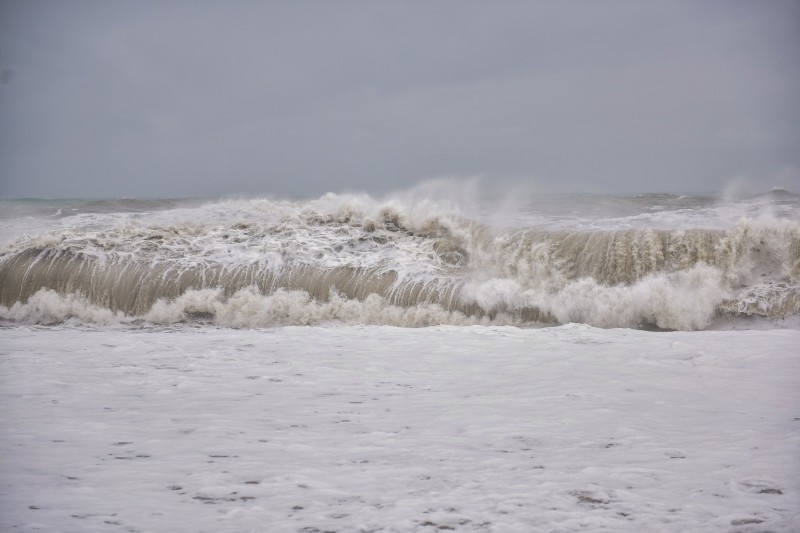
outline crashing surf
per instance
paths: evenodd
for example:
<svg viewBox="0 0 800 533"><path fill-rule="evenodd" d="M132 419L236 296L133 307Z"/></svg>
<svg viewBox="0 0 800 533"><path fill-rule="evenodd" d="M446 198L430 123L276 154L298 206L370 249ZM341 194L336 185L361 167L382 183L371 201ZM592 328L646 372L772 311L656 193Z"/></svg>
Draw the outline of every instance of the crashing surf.
<svg viewBox="0 0 800 533"><path fill-rule="evenodd" d="M355 323L412 326L477 323L526 325L578 322L604 327L649 327L690 330L707 328L716 315L780 317L800 314L800 226L793 220L762 214L754 218L743 218L729 228L660 229L651 227L583 228L496 227L462 205L411 196L379 201L364 195L328 195L312 201L231 200L182 208L171 204L158 214L114 215L102 223L81 221L35 235L18 237L0 251L0 319L54 323L72 318L93 322L144 320L157 323L205 320L232 327L256 327L280 324L314 324L334 320Z"/></svg>

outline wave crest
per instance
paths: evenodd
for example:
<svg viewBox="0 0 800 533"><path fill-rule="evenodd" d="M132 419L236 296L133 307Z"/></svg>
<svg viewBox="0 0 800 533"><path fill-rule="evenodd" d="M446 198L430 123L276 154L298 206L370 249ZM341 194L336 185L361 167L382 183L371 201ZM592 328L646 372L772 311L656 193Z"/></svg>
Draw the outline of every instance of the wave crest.
<svg viewBox="0 0 800 533"><path fill-rule="evenodd" d="M800 228L796 222L773 218L744 219L729 229L686 229L546 230L523 228L495 231L457 209L417 197L379 202L365 197L328 195L308 203L257 201L244 204L250 211L200 220L145 223L134 219L104 227L80 226L17 240L0 251L0 316L9 320L49 321L71 316L91 321L142 319L161 323L203 318L236 327L290 323L316 323L328 320L403 325L486 323L582 322L605 327L657 327L667 329L702 329L719 313L776 317L800 314Z"/></svg>

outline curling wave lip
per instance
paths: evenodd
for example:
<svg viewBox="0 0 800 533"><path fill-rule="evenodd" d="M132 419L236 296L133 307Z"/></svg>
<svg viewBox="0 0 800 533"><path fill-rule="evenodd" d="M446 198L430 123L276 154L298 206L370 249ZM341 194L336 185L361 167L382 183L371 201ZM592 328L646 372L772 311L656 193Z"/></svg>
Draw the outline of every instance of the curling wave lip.
<svg viewBox="0 0 800 533"><path fill-rule="evenodd" d="M110 213L74 218L67 227L17 239L0 251L0 319L40 321L43 305L51 321L79 315L76 305L108 310L112 315L94 312L83 315L136 318L162 322L202 319L238 327L344 320L349 322L412 325L483 323L517 324L581 322L604 327L655 327L665 329L703 329L719 314L779 318L800 313L800 226L793 220L766 215L741 219L728 228L660 229L624 226L613 229L544 229L528 227L497 228L450 205L398 199L380 202L365 196L328 195L311 201L242 200L186 206L167 205L150 218L139 213ZM664 203L665 198L653 197L646 200ZM677 211L689 209L682 199ZM270 309L282 305L278 315Z"/></svg>

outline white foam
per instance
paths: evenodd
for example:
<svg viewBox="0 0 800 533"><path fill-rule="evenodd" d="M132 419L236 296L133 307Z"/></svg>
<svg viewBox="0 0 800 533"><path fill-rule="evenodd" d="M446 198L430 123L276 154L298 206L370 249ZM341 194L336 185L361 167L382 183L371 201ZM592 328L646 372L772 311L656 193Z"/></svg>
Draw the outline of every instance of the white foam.
<svg viewBox="0 0 800 533"><path fill-rule="evenodd" d="M518 228L502 229L480 222L489 219L476 180L465 185L445 179L379 199L363 194L328 194L314 200L232 199L141 213L82 213L60 219L61 229L22 237L0 250L2 274L27 289L14 298L23 300L41 287L58 287L64 294L83 291L92 296L94 306L117 286L153 288L133 312L161 316L168 322L199 313L225 315L215 302L235 302L243 285L261 282L262 292L293 288L319 297L329 290L311 285L320 280L353 299L356 286L371 286L377 278L396 280L390 289L379 283L384 302L442 317L443 323L462 322L466 306L477 306L484 314L546 317L561 322L577 320L604 327L652 324L671 329L695 329L707 325L717 311L790 315L800 309L800 222L768 211L776 205L770 198L686 207L697 199L675 197L609 198L560 198L557 213L571 204L590 206L595 212L565 229ZM320 307L308 316L287 311L287 319L316 322L356 315L331 306L331 302L306 302L299 307ZM755 205L760 216L723 223L723 230L695 226L708 210L750 212ZM399 318L395 311L373 319L368 311L357 312L368 323L423 323L429 319ZM264 319L235 319L234 323L269 323L279 318L256 310L252 304L247 308ZM428 288L458 287L458 307L447 294L437 298ZM675 230L649 228L652 222L669 227L662 215L693 227ZM262 309L269 308L285 295L260 294ZM348 271L349 294L329 272ZM159 298L176 296L176 287L193 289L172 302L153 303ZM620 206L638 213L621 217L607 216ZM123 296L115 294L115 308L130 309ZM559 226L559 215L548 214L550 228ZM33 317L37 313L17 307L16 315ZM363 295L349 306L356 308L365 304ZM17 304L4 295L5 304L12 308ZM435 301L442 309L426 308ZM4 294L14 292L10 281ZM162 285L171 292L159 294Z"/></svg>
<svg viewBox="0 0 800 533"><path fill-rule="evenodd" d="M17 327L0 329L0 415L3 437L0 441L0 531L276 531L457 531L462 532L613 531L622 533L708 531L797 531L797 517L800 366L798 331L661 332L603 330L572 324L536 330L480 326L413 329L382 327L292 327L234 331L210 327Z"/></svg>
<svg viewBox="0 0 800 533"><path fill-rule="evenodd" d="M83 322L98 324L111 324L129 321L125 314L91 304L87 299L79 294L60 294L50 289L41 289L29 298L25 303L17 302L10 307L0 306L0 319L9 320L16 322L44 324L59 324L72 318L76 318Z"/></svg>
<svg viewBox="0 0 800 533"><path fill-rule="evenodd" d="M423 304L407 307L402 307L389 304L386 299L374 294L370 295L363 301L347 299L333 292L328 301L321 302L311 299L307 292L279 290L273 294L265 295L252 288L239 290L229 298L224 298L220 291L209 290L188 292L173 301L158 301L144 318L152 323L169 324L185 320L193 314L208 314L216 325L237 328L253 328L286 325L315 325L338 321L348 324L372 324L408 327L419 327L443 324L457 325L490 324L502 325L516 323L513 318L503 315L491 319L484 317L471 317L455 311L446 310L435 304Z"/></svg>
<svg viewBox="0 0 800 533"><path fill-rule="evenodd" d="M701 263L688 270L667 274L651 275L629 286L602 286L589 277L567 284L559 293L548 295L537 295L536 299L546 302L542 307L556 317L560 323L579 322L601 327L639 327L650 324L665 329L694 331L708 327L714 317L716 308L727 295L721 283L721 272L717 269Z"/></svg>

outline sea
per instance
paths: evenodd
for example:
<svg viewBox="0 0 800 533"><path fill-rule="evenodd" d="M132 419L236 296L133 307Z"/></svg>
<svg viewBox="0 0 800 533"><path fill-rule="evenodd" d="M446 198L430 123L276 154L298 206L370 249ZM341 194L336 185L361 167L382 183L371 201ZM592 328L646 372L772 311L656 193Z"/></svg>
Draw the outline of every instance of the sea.
<svg viewBox="0 0 800 533"><path fill-rule="evenodd" d="M781 188L749 194L548 194L464 181L439 180L387 195L332 193L310 198L252 197L143 199L0 199L0 531L380 532L567 532L604 531L727 532L800 531L800 194Z"/></svg>
<svg viewBox="0 0 800 533"><path fill-rule="evenodd" d="M341 323L412 327L442 325L511 325L526 327L579 323L595 326L673 330L700 330L733 324L744 328L765 323L779 327L800 314L800 195L780 188L737 199L708 195L500 195L480 191L474 183L435 182L380 199L363 194L331 194L309 199L251 198L212 199L4 200L0 203L0 318L8 323L111 323L196 324L241 328Z"/></svg>

